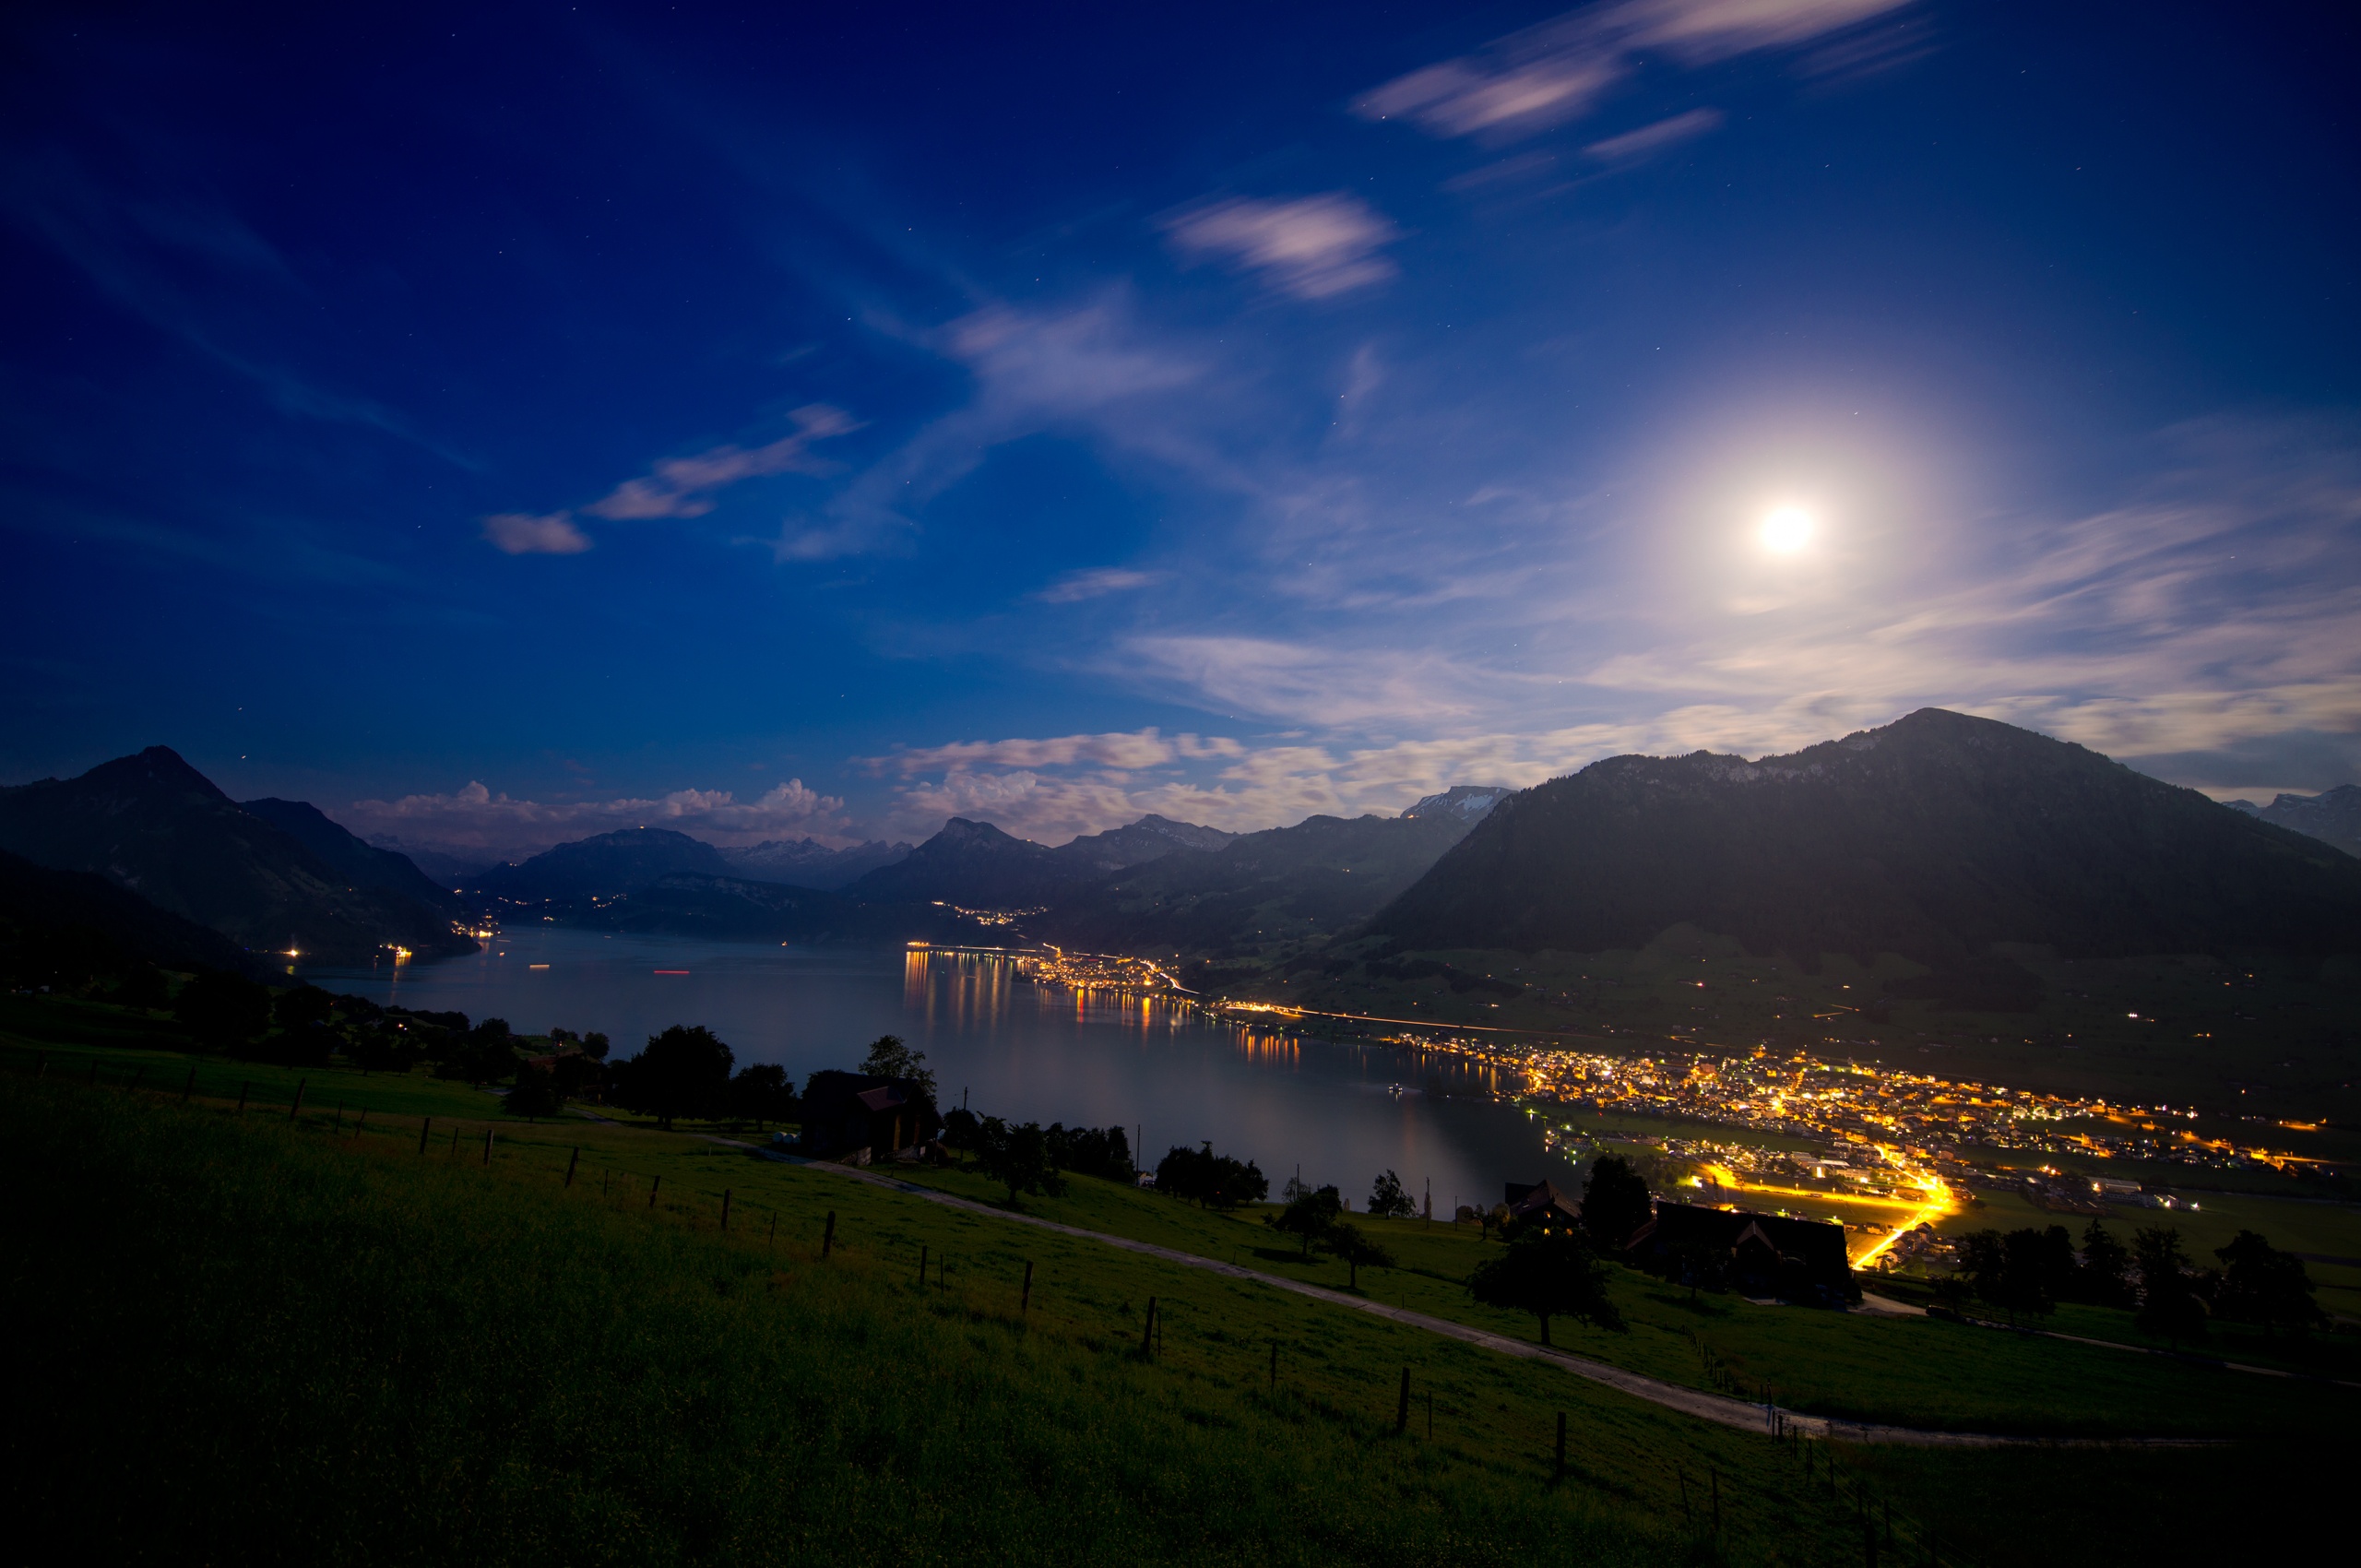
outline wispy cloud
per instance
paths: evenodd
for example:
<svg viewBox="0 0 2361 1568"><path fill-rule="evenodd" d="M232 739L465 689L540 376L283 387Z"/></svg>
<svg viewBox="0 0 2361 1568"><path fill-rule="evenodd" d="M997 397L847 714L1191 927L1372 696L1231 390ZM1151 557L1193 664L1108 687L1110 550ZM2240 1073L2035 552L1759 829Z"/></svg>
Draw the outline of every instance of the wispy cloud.
<svg viewBox="0 0 2361 1568"><path fill-rule="evenodd" d="M408 795L393 801L358 800L338 816L344 825L365 837L392 837L452 852L469 850L511 854L623 827L662 826L719 843L747 843L784 835L836 837L844 802L790 779L752 801L739 801L732 791L683 789L655 797L555 802L514 799L476 781L450 793Z"/></svg>
<svg viewBox="0 0 2361 1568"><path fill-rule="evenodd" d="M1037 592L1033 597L1044 603L1072 603L1147 587L1157 580L1157 574L1122 568L1097 568L1077 571L1064 575Z"/></svg>
<svg viewBox="0 0 2361 1568"><path fill-rule="evenodd" d="M1596 110L1609 89L1635 71L1643 53L1658 51L1694 66L1760 50L1804 43L1896 8L1908 0L1625 0L1575 10L1495 41L1479 51L1409 73L1362 95L1352 108L1370 120L1407 119L1434 135L1510 140L1582 118Z"/></svg>
<svg viewBox="0 0 2361 1568"><path fill-rule="evenodd" d="M1341 191L1286 201L1237 198L1214 202L1168 218L1162 224L1170 244L1185 259L1220 258L1237 270L1258 273L1269 286L1299 298L1323 299L1394 278L1397 267L1379 251L1400 236L1392 222L1359 198Z"/></svg>
<svg viewBox="0 0 2361 1568"><path fill-rule="evenodd" d="M797 428L789 434L760 447L745 448L731 444L714 447L694 456L658 461L649 474L624 481L608 495L581 508L586 513L611 520L641 520L704 516L715 509L714 493L749 479L792 472L818 476L838 471L840 466L812 452L813 443L856 431L860 425L843 410L823 403L794 410L790 416Z"/></svg>
<svg viewBox="0 0 2361 1568"><path fill-rule="evenodd" d="M1623 163L1636 161L1713 131L1722 124L1724 117L1716 109L1697 109L1654 123L1629 132L1589 144L1584 150L1592 157L1606 162Z"/></svg>
<svg viewBox="0 0 2361 1568"><path fill-rule="evenodd" d="M1135 771L1180 761L1241 755L1243 747L1234 740L1185 733L1166 736L1156 727L1135 731L985 742L961 742L935 747L903 750L862 760L872 770L899 772L904 775L988 766L1034 768L1087 764L1121 771Z"/></svg>
<svg viewBox="0 0 2361 1568"><path fill-rule="evenodd" d="M510 513L490 515L483 519L483 537L497 549L507 554L573 554L589 551L593 544L565 512L541 516Z"/></svg>

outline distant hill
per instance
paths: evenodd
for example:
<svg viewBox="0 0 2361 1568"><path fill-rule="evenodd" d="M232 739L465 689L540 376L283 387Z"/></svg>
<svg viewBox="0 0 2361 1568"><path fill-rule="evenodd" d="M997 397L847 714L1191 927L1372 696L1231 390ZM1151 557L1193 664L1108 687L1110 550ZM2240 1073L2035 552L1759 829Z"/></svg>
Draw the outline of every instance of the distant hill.
<svg viewBox="0 0 2361 1568"><path fill-rule="evenodd" d="M104 764L72 780L48 779L0 790L0 848L42 866L97 873L171 913L211 929L247 947L276 952L291 946L320 962L362 962L395 944L422 956L474 951L472 940L454 933L447 915L420 899L357 878L327 863L295 836L233 802L169 748L160 746Z"/></svg>
<svg viewBox="0 0 2361 1568"><path fill-rule="evenodd" d="M1174 820L1150 814L1129 825L1097 834L1077 837L1053 851L1081 874L1103 874L1157 859L1180 849L1208 851L1221 849L1238 836L1220 830Z"/></svg>
<svg viewBox="0 0 2361 1568"><path fill-rule="evenodd" d="M563 917L568 923L603 930L669 932L734 941L905 943L910 941L948 942L975 939L979 929L932 903L865 903L842 893L729 877L673 873L593 907L586 900L572 907Z"/></svg>
<svg viewBox="0 0 2361 1568"><path fill-rule="evenodd" d="M265 968L238 944L214 931L171 913L96 873L43 867L15 854L0 852L0 946L15 951L19 960L54 952L64 944L98 968L113 968L124 963L142 963L174 971L212 968L261 979ZM30 967L20 960L4 967L22 972Z"/></svg>
<svg viewBox="0 0 2361 1568"><path fill-rule="evenodd" d="M1462 786L1424 802L1401 816L1345 819L1319 814L1292 826L1238 836L1217 849L1180 849L1069 892L1026 929L1070 945L1144 952L1222 952L1287 940L1333 936L1365 920L1430 868L1506 791Z"/></svg>
<svg viewBox="0 0 2361 1568"><path fill-rule="evenodd" d="M1619 756L1504 799L1459 844L1369 922L1395 949L1488 948L1577 952L1641 947L1678 921L1736 937L1756 952L1786 951L1809 965L1822 952L1895 952L1941 968L1971 966L1997 942L2052 944L2068 956L2271 950L2309 955L2361 950L2361 864L2322 845L2135 772L2088 750L1993 721L1928 708L1882 728L1757 762L1703 753L1675 758Z"/></svg>
<svg viewBox="0 0 2361 1568"><path fill-rule="evenodd" d="M2327 842L2351 856L2361 857L2361 786L2344 785L2310 797L2281 792L2268 806L2258 806L2243 799L2225 802L2230 807L2262 821Z"/></svg>
<svg viewBox="0 0 2361 1568"><path fill-rule="evenodd" d="M306 802L267 798L242 802L243 809L286 832L355 886L371 887L409 897L454 918L465 913L461 901L451 890L430 877L405 854L368 844Z"/></svg>
<svg viewBox="0 0 2361 1568"><path fill-rule="evenodd" d="M860 901L877 903L927 903L938 901L967 908L1011 909L1037 906L1096 871L1044 846L1013 837L992 825L955 817L900 861L866 873L843 890Z"/></svg>
<svg viewBox="0 0 2361 1568"><path fill-rule="evenodd" d="M525 903L562 901L627 893L673 873L727 877L733 873L716 847L677 831L645 827L620 830L559 845L519 863L492 867L477 878L469 891L488 897Z"/></svg>
<svg viewBox="0 0 2361 1568"><path fill-rule="evenodd" d="M735 875L748 879L824 890L837 890L872 870L896 863L913 852L908 842L888 843L873 840L841 849L825 847L808 837L799 840L768 840L752 847L721 849L720 852Z"/></svg>

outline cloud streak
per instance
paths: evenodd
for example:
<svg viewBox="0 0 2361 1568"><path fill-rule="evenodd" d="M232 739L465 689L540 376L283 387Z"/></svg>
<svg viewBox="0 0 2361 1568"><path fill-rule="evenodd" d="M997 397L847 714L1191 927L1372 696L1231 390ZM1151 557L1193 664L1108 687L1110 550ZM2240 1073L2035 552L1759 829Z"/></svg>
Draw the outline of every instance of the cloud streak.
<svg viewBox="0 0 2361 1568"><path fill-rule="evenodd" d="M1406 119L1436 137L1512 141L1582 118L1594 112L1611 89L1637 70L1643 53L1664 53L1693 67L1762 50L1800 44L1896 8L1908 0L1627 0L1581 8L1494 41L1479 51L1412 72L1369 91L1352 103L1354 113L1370 121Z"/></svg>
<svg viewBox="0 0 2361 1568"><path fill-rule="evenodd" d="M530 852L555 843L624 827L661 826L728 845L787 835L833 837L840 827L843 801L790 779L752 801L740 801L732 791L685 789L653 797L568 802L518 800L473 781L456 792L354 801L338 820L365 837L396 838L450 852L474 851L505 855Z"/></svg>
<svg viewBox="0 0 2361 1568"><path fill-rule="evenodd" d="M1162 224L1171 246L1187 260L1219 259L1236 270L1258 274L1270 288L1306 300L1323 299L1382 282L1397 274L1395 265L1379 252L1400 235L1389 220L1355 196L1338 192L1284 201L1236 198L1214 202L1173 216Z"/></svg>

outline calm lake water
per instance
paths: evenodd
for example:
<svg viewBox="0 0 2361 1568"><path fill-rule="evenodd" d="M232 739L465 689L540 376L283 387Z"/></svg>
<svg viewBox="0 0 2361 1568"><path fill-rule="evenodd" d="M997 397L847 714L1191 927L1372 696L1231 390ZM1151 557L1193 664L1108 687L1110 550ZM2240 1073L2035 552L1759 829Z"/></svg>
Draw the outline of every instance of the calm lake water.
<svg viewBox="0 0 2361 1568"><path fill-rule="evenodd" d="M672 1023L706 1024L734 1049L740 1064L777 1062L800 1082L816 1069L856 1067L870 1039L893 1032L926 1054L948 1104L1020 1121L1125 1126L1149 1151L1211 1139L1217 1151L1258 1161L1276 1192L1299 1167L1308 1182L1335 1182L1361 1207L1376 1172L1392 1168L1416 1197L1430 1181L1438 1215L1454 1202L1499 1202L1503 1182L1566 1178L1571 1171L1521 1111L1484 1099L1490 1080L1456 1058L1380 1044L1287 1036L1210 1024L1144 999L1082 995L1019 981L1004 959L882 950L818 950L543 929L489 944L480 956L382 970L315 969L305 976L322 986L390 1004L504 1018L518 1030L604 1030L624 1056ZM1421 1092L1436 1077L1447 1099Z"/></svg>

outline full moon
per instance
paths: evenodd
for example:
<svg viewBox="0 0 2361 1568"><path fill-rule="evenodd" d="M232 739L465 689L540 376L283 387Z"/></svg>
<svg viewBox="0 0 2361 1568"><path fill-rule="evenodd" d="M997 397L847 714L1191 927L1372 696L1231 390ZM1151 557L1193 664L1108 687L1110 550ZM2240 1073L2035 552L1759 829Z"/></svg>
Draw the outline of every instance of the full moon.
<svg viewBox="0 0 2361 1568"><path fill-rule="evenodd" d="M1800 506L1784 505L1770 511L1762 520L1759 530L1760 542L1768 550L1781 553L1792 553L1801 550L1810 540L1815 526L1813 517Z"/></svg>

